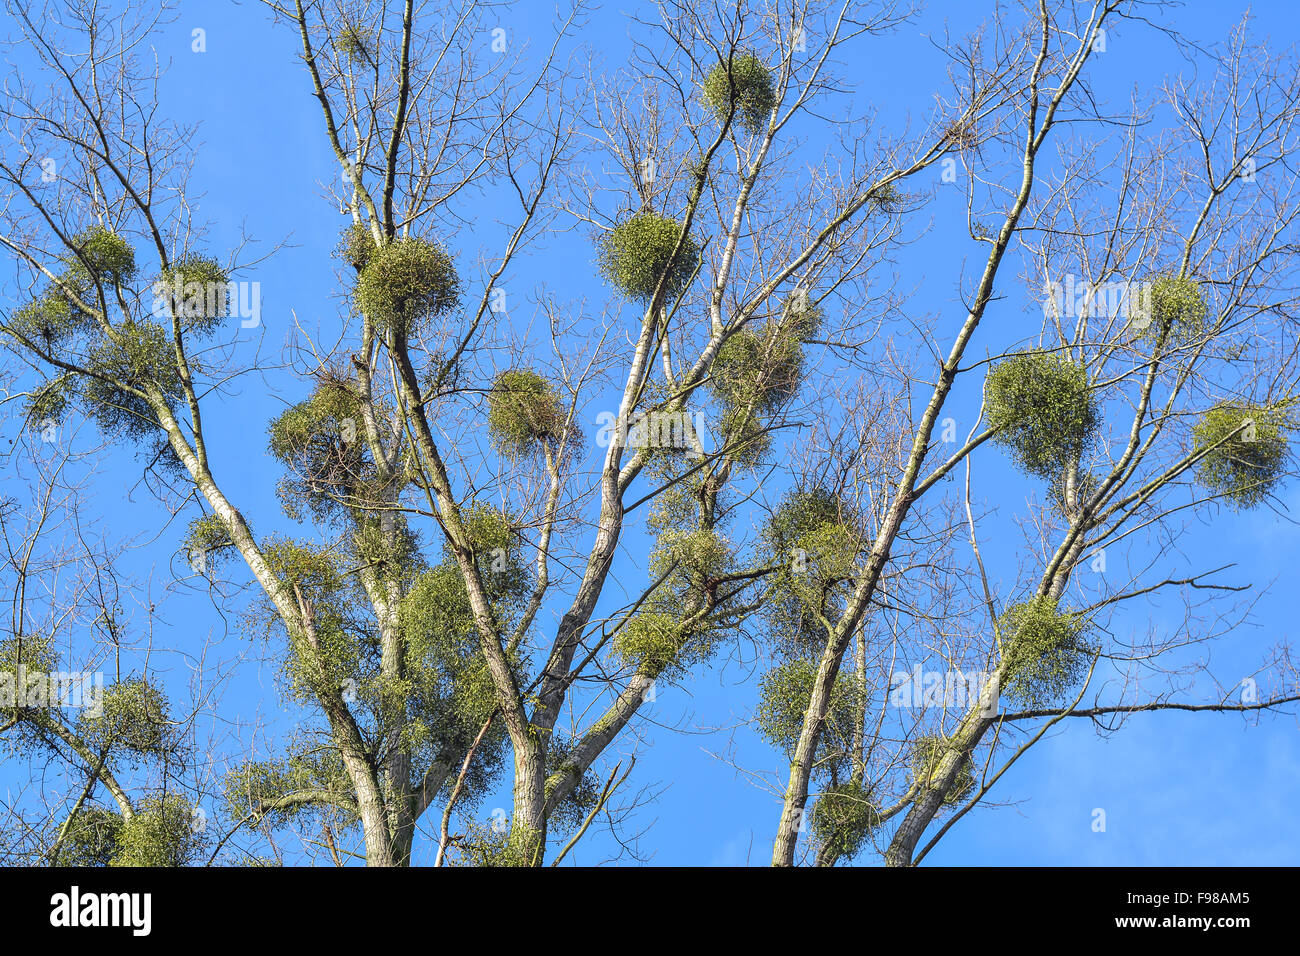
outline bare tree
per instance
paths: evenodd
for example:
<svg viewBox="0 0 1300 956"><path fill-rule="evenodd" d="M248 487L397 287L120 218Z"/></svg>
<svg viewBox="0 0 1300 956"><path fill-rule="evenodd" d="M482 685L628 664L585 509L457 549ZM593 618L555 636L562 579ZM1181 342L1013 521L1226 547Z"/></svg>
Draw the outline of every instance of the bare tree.
<svg viewBox="0 0 1300 956"><path fill-rule="evenodd" d="M142 448L147 485L166 512L191 519L181 550L216 611L236 614L276 666L284 696L308 715L287 739L247 721L223 742L189 740L188 794L222 802L207 862L278 858L287 832L310 859L374 864L559 864L598 825L634 854L638 809L654 794L632 790L638 716L663 684L688 681L699 663L749 647L764 664L756 726L785 757L773 862L834 864L874 841L891 864L916 863L1024 750L1067 716L1114 717L1154 709L1271 710L1296 700L1285 649L1262 668L1278 684L1256 701L1192 701L1193 681L1159 661L1231 628L1248 609L1221 570L1166 574L1158 556L1129 575L1080 576L1079 567L1147 535L1169 542L1196 509L1261 505L1288 473L1295 371L1289 230L1296 212L1283 175L1293 128L1296 70L1239 35L1207 59L1220 73L1118 117L1102 112L1088 70L1116 29L1148 30L1159 3L1024 4L946 48L950 69L923 124L894 131L847 107L854 60L907 25L916 12L896 2L656 3L634 21L634 56L617 70L578 61L584 8L560 10L545 41L526 50L487 3L266 0L267 17L296 45L338 178L324 197L345 219L338 251L341 325L326 335L297 324L279 357L238 337L251 257L213 254L185 198L192 134L160 120L147 46L157 15L69 1L53 19L16 0L9 8L53 92L17 76L3 111L4 246L15 262L19 288L0 328L14 357L11 397L34 428L83 412L108 436ZM268 450L284 469L276 496L303 536L255 535L203 428L247 376L271 378L289 397L269 426ZM962 316L917 317L897 257L920 234L935 175L965 179L968 236L986 255L963 284ZM981 463L1006 454L1047 492L1017 553L1031 581L1003 594L980 543L1008 535L973 491ZM54 860L102 785L127 823L135 809L108 753L72 743L49 714L21 711L10 725L52 732L73 775L54 836L24 843ZM1101 636L1114 609L1166 588L1187 596L1188 633L1127 644ZM611 298L595 305L571 295L542 245L569 232L590 235ZM1033 309L1048 299L1038 340L999 338L986 327L1019 259ZM891 703L899 672L937 657L971 692L906 709ZM516 276L540 259L550 272L526 326ZM948 406L983 389L980 419L960 438ZM504 777L514 795L489 826L472 808ZM114 555L87 552L72 563L116 580ZM963 807L919 853L920 841L943 808ZM208 683L244 660L196 664ZM619 580L619 561L632 554L645 580ZM203 692L191 712L219 715L217 697ZM488 202L509 215L488 225L475 212Z"/></svg>

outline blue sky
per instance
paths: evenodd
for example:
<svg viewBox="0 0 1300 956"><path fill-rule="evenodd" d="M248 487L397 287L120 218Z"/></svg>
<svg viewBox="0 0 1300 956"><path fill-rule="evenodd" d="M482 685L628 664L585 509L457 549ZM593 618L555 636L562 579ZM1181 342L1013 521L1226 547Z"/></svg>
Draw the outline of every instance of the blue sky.
<svg viewBox="0 0 1300 956"><path fill-rule="evenodd" d="M1293 811L1300 802L1300 741L1293 716L1241 717L1168 713L1135 717L1116 735L1101 738L1082 720L1043 740L1006 775L991 796L1007 805L973 812L959 823L927 860L935 864L1300 864L1300 838ZM338 176L291 32L272 23L259 4L188 0L156 46L169 67L162 91L162 110L179 121L199 124L191 199L210 226L209 248L226 251L246 232L268 250L279 241L290 244L247 278L261 281L264 351L275 354L296 316L306 327L333 328L339 322L333 250L342 219L317 186ZM745 670L718 660L679 689L664 688L638 732L642 738L635 779L660 795L640 811L641 847L656 864L760 865L769 859L779 803L721 759L733 742L739 763L778 772L784 763L742 724L754 704ZM1294 527L1263 511L1247 515L1224 514L1191 530L1176 561L1183 570L1235 561L1234 580L1268 588L1250 623L1213 647L1216 671L1248 674L1270 645L1293 636L1298 544ZM290 529L271 493L281 471L263 452L265 423L284 403L303 397L291 384L247 378L206 423L219 478L258 533ZM983 2L932 3L916 24L873 46L848 72L862 99L878 107L884 125L925 118L945 64L920 34L940 32L946 18L958 34L986 11ZM931 229L914 249L899 255L905 285L919 288L913 302L917 312L941 316L936 331L955 330L958 282L983 255L958 230ZM553 282L564 297L604 300L589 243L581 232L555 238L521 264L509 287L535 291ZM1181 65L1170 43L1129 28L1111 39L1095 80L1121 106L1131 88L1147 89ZM139 489L127 499L136 473L121 464L105 473L94 490L108 533L128 534L157 522L157 509ZM200 596L180 594L162 612L174 629L167 641L194 649L210 634L231 645L247 639L237 632L225 633ZM271 672L250 670L226 694L222 713L286 727ZM594 9L581 35L612 67L623 61L630 29L627 3ZM1242 14L1242 4L1220 1L1195 3L1170 17L1189 39L1217 43ZM1007 466L981 464L976 491L1008 519L1031 491ZM1253 4L1257 35L1288 48L1300 35L1289 0ZM550 4L528 3L502 19L514 41L549 36ZM1177 627L1178 609L1171 600L1129 609L1120 627ZM1012 330L1033 303L1007 301L988 320ZM598 862L611 851L607 839L597 834L574 855L579 862ZM156 548L133 571L163 581L171 573ZM940 194L918 217L951 222L953 199ZM644 555L631 555L614 574L639 585ZM1009 543L993 564L1004 584L1015 578ZM206 53L191 52L192 30L205 30ZM1281 496L1292 512L1300 502L1300 488L1291 486ZM1106 832L1092 829L1095 809L1106 810ZM452 243L470 251L477 237L457 237ZM243 332L240 347L255 348L254 332Z"/></svg>

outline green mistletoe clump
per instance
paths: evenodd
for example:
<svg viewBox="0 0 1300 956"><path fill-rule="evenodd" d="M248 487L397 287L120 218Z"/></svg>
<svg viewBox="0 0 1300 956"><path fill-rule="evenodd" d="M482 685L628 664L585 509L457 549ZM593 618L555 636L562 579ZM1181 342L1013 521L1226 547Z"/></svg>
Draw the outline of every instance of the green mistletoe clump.
<svg viewBox="0 0 1300 956"><path fill-rule="evenodd" d="M447 313L458 304L460 293L459 279L449 255L438 244L416 237L406 237L395 240L371 252L360 274L354 294L356 303L361 312L378 326L406 336L430 319Z"/></svg>
<svg viewBox="0 0 1300 956"><path fill-rule="evenodd" d="M512 369L498 374L488 395L488 425L494 444L504 454L516 458L546 442L558 442L562 436L566 419L565 407L556 390L544 377L530 369Z"/></svg>
<svg viewBox="0 0 1300 956"><path fill-rule="evenodd" d="M698 267L700 254L696 242L688 234L678 255L672 256L682 230L681 224L672 218L647 211L635 215L618 224L601 238L599 244L598 266L607 281L630 299L646 301L652 298L662 276L666 276L664 283L665 300L674 300L684 291Z"/></svg>
<svg viewBox="0 0 1300 956"><path fill-rule="evenodd" d="M950 741L939 735L926 735L918 738L913 745L912 767L917 785L923 790L931 789L936 782L935 777L940 763L950 748ZM962 761L951 785L943 800L944 805L953 805L963 800L975 787L971 757L967 755Z"/></svg>
<svg viewBox="0 0 1300 956"><path fill-rule="evenodd" d="M1296 425L1294 419L1282 405L1272 407L1244 402L1221 402L1205 412L1193 429L1194 451L1203 455L1198 464L1196 476L1199 483L1210 491L1225 497L1238 508L1250 508L1265 500L1274 490L1284 476L1289 455L1289 438Z"/></svg>
<svg viewBox="0 0 1300 956"><path fill-rule="evenodd" d="M1070 462L1078 460L1093 438L1100 416L1085 367L1064 358L1039 351L1029 351L1012 355L995 364L986 381L986 399L990 426L996 431L995 441L1010 451L1017 464L1028 473L1050 480L1056 477Z"/></svg>
<svg viewBox="0 0 1300 956"><path fill-rule="evenodd" d="M1028 601L1012 605L999 616L997 629L1004 666L1001 688L1007 695L1028 707L1045 707L1057 702L1067 690L1076 684L1086 670L1091 652L1085 640L1087 622L1081 615L1059 610L1055 601L1047 596L1037 596Z"/></svg>
<svg viewBox="0 0 1300 956"><path fill-rule="evenodd" d="M1163 275L1151 280L1150 297L1151 320L1145 329L1146 336L1152 339L1163 334L1169 341L1184 341L1195 336L1203 330L1207 314L1207 307L1197 282L1190 277L1174 275Z"/></svg>
<svg viewBox="0 0 1300 956"><path fill-rule="evenodd" d="M810 821L813 837L826 852L836 857L854 858L873 830L880 825L880 813L869 788L859 783L844 783L829 787L823 791L813 808Z"/></svg>
<svg viewBox="0 0 1300 956"><path fill-rule="evenodd" d="M749 133L756 133L761 129L776 103L776 95L770 70L754 53L744 52L733 56L730 61L717 64L704 81L702 91L703 102L721 124L730 115L734 105L736 123Z"/></svg>

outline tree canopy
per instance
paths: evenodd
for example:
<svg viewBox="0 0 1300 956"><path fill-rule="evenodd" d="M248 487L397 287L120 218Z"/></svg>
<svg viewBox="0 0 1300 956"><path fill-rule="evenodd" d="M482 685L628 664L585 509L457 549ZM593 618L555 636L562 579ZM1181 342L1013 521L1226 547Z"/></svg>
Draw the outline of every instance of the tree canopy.
<svg viewBox="0 0 1300 956"><path fill-rule="evenodd" d="M1002 774L1051 729L1110 731L1153 710L1205 710L1199 722L1293 710L1300 694L1285 642L1221 666L1208 651L1245 633L1269 588L1184 542L1283 509L1296 469L1299 289L1290 145L1300 142L1300 64L1252 37L1249 20L1215 44L1183 35L1165 3L1015 3L926 51L945 69L915 72L929 113L909 115L868 80L872 53L927 36L922 13L891 1L639 4L626 50L604 60L580 4L541 17L492 4L264 2L266 44L294 68L304 161L275 182L334 226L296 248L249 189L240 227L202 203L205 148L151 54L175 19L141 3L61 4L58 19L15 0L12 31L24 50L0 116L11 135L0 151L0 244L9 262L0 314L8 446L0 525L11 612L0 627L0 737L26 778L0 829L8 861L102 867L264 864L535 866L655 856L656 742L685 729L712 735L708 752L766 791L772 864L920 863L946 834L1017 791ZM1119 42L1165 46L1197 67L1136 98L1129 74L1098 63ZM722 679L726 728L669 712Z"/></svg>

